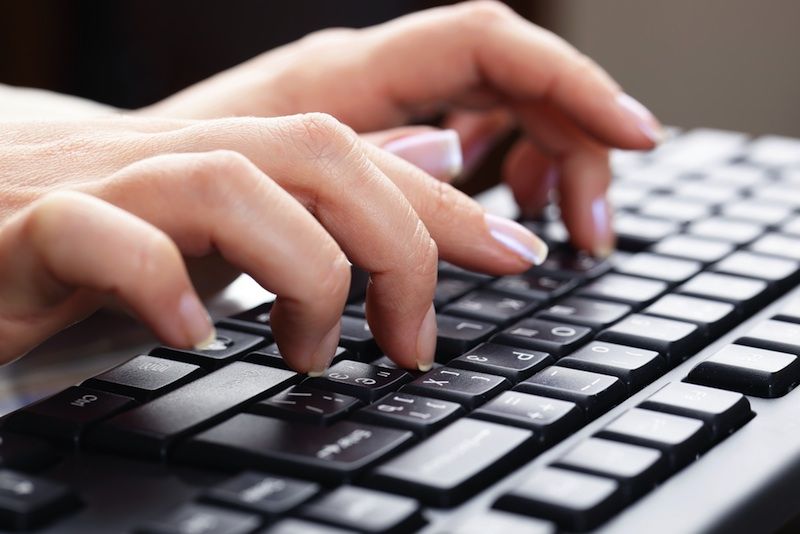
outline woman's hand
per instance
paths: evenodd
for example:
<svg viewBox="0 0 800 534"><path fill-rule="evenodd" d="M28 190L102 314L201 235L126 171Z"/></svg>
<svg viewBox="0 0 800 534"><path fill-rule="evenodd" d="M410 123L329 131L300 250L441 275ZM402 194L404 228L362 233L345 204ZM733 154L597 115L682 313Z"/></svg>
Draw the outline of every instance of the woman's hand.
<svg viewBox="0 0 800 534"><path fill-rule="evenodd" d="M187 273L184 257L216 272L245 271L279 297L270 314L275 337L288 364L300 372L320 372L328 365L339 338L339 321L349 286L349 259L372 274L367 297L367 318L380 347L402 367L429 368L437 339L433 302L438 256L462 266L500 275L525 270L545 257L546 246L517 223L488 215L473 200L400 158L366 142L328 114L309 114L271 119L248 118L198 121L116 117L76 121L11 121L0 124L0 334L0 362L13 359L56 331L88 314L111 299L117 299L150 326L164 343L182 348L205 343L214 331Z"/></svg>
<svg viewBox="0 0 800 534"><path fill-rule="evenodd" d="M420 12L366 30L328 29L259 57L205 81L143 111L159 115L194 118L240 115L281 115L310 111L325 111L361 133L395 127L432 114L448 113L445 125L460 131L467 167L502 132L519 123L525 135L507 156L504 173L524 213L532 213L544 207L550 188L557 187L564 219L576 246L604 256L611 250L614 239L610 224L610 210L604 195L609 183L608 148L649 149L661 138L661 126L643 106L622 92L617 84L597 65L556 36L522 19L501 3L480 1Z"/></svg>

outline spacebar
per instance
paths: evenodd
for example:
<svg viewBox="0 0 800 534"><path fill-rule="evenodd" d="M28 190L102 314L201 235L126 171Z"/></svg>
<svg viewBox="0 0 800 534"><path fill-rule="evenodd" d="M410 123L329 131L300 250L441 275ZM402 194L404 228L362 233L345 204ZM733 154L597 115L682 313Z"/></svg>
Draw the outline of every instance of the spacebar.
<svg viewBox="0 0 800 534"><path fill-rule="evenodd" d="M212 373L145 404L116 416L98 426L88 434L86 441L89 447L148 457L165 457L168 448L175 439L214 424L232 413L235 408L254 399L269 395L297 381L300 377L295 372L244 362L234 362Z"/></svg>

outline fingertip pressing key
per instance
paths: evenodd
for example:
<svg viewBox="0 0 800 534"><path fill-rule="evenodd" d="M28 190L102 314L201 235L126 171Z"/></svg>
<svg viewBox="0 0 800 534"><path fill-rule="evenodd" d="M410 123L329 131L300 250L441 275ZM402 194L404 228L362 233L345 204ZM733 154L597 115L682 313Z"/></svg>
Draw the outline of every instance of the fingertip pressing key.
<svg viewBox="0 0 800 534"><path fill-rule="evenodd" d="M187 345L193 346L196 350L204 350L213 344L216 339L216 332L208 313L203 305L195 294L191 292L187 292L181 297L179 305L179 313L182 320L188 341Z"/></svg>

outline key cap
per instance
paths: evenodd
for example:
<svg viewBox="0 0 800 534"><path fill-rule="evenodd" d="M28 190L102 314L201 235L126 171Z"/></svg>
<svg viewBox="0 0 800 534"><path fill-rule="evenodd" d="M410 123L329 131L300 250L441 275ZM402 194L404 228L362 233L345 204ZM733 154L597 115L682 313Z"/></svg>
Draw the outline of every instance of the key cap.
<svg viewBox="0 0 800 534"><path fill-rule="evenodd" d="M778 225L789 217L792 213L793 209L791 205L767 200L761 200L749 198L742 201L729 203L722 206L721 211L725 216L733 218L745 220L767 225ZM757 191L761 188L753 188Z"/></svg>
<svg viewBox="0 0 800 534"><path fill-rule="evenodd" d="M691 223L686 230L689 235L729 242L738 245L743 245L752 241L764 232L764 227L756 223L747 221L718 217L713 217Z"/></svg>
<svg viewBox="0 0 800 534"><path fill-rule="evenodd" d="M748 247L751 251L763 254L777 256L794 260L800 260L800 238L776 233L767 233L755 241Z"/></svg>
<svg viewBox="0 0 800 534"><path fill-rule="evenodd" d="M689 374L686 380L695 383L736 391L749 395L771 398L783 396L800 381L800 361L796 355L734 344L725 347L695 367Z"/></svg>
<svg viewBox="0 0 800 534"><path fill-rule="evenodd" d="M477 288L479 284L475 282L445 276L439 278L437 282L434 299L434 304L437 309Z"/></svg>
<svg viewBox="0 0 800 534"><path fill-rule="evenodd" d="M207 505L190 503L182 506L160 519L149 521L134 531L138 534L252 534L261 524L260 516L250 513L230 510Z"/></svg>
<svg viewBox="0 0 800 534"><path fill-rule="evenodd" d="M403 384L411 380L412 376L403 370L386 368L350 360L344 360L325 371L320 377L306 379L304 385L318 389L337 392L357 398L367 403L372 402L392 391L396 390Z"/></svg>
<svg viewBox="0 0 800 534"><path fill-rule="evenodd" d="M448 367L443 367L428 372L401 388L401 393L409 393L432 397L459 403L469 410L473 409L511 386L510 382L502 377L479 372Z"/></svg>
<svg viewBox="0 0 800 534"><path fill-rule="evenodd" d="M114 394L77 386L67 389L48 398L13 412L5 422L4 428L26 434L36 435L63 445L74 446L80 442L86 430L92 425L134 405L133 399Z"/></svg>
<svg viewBox="0 0 800 534"><path fill-rule="evenodd" d="M702 298L707 298L729 302L735 305L739 314L746 314L760 307L766 297L768 285L765 281L714 273L703 272L677 288L676 292Z"/></svg>
<svg viewBox="0 0 800 534"><path fill-rule="evenodd" d="M360 318L366 318L366 304L363 300L362 302L356 302L345 305L344 314Z"/></svg>
<svg viewBox="0 0 800 534"><path fill-rule="evenodd" d="M673 235L655 244L652 249L657 254L698 261L706 265L720 260L732 252L735 248L732 243L688 235Z"/></svg>
<svg viewBox="0 0 800 534"><path fill-rule="evenodd" d="M733 304L674 294L667 294L643 310L645 314L657 316L696 324L700 326L703 332L710 336L715 337L730 329L737 321L735 308Z"/></svg>
<svg viewBox="0 0 800 534"><path fill-rule="evenodd" d="M9 530L30 530L46 524L78 507L80 502L76 495L68 488L59 482L51 481L21 473L10 469L0 469L0 529Z"/></svg>
<svg viewBox="0 0 800 534"><path fill-rule="evenodd" d="M59 455L49 443L35 438L4 431L0 433L0 469L6 468L24 471L39 471L55 463L59 459Z"/></svg>
<svg viewBox="0 0 800 534"><path fill-rule="evenodd" d="M753 166L737 164L723 165L708 169L704 169L699 178L706 183L714 183L725 184L735 186L742 188L751 188L762 184L770 179L767 173L762 169Z"/></svg>
<svg viewBox="0 0 800 534"><path fill-rule="evenodd" d="M297 519L283 519L258 534L349 534L353 533L349 530L344 530L337 528Z"/></svg>
<svg viewBox="0 0 800 534"><path fill-rule="evenodd" d="M96 427L88 439L91 446L138 456L157 458L163 457L174 440L207 425L211 424L228 415L234 409L257 398L270 395L296 382L300 378L296 373L245 362L235 362L145 404L116 416Z"/></svg>
<svg viewBox="0 0 800 534"><path fill-rule="evenodd" d="M654 196L642 203L639 210L642 215L674 221L680 223L684 223L702 218L711 214L711 207L705 202L666 196Z"/></svg>
<svg viewBox="0 0 800 534"><path fill-rule="evenodd" d="M637 391L653 381L666 371L664 361L659 352L598 341L593 341L572 354L559 360L559 366L568 367L617 377L624 382L630 394Z"/></svg>
<svg viewBox="0 0 800 534"><path fill-rule="evenodd" d="M590 328L537 319L525 319L496 335L492 340L498 343L544 351L557 357L567 354L588 340L592 333Z"/></svg>
<svg viewBox="0 0 800 534"><path fill-rule="evenodd" d="M274 367L281 369L289 369L284 360L277 345L273 343L257 351L251 353L243 358L244 361ZM356 357L344 348L340 346L336 348L331 364L332 365L346 359L352 359Z"/></svg>
<svg viewBox="0 0 800 534"><path fill-rule="evenodd" d="M795 216L790 219L779 228L784 233L796 237L800 236L800 216ZM800 171L798 174L798 183L800 183Z"/></svg>
<svg viewBox="0 0 800 534"><path fill-rule="evenodd" d="M565 247L563 248L557 248L551 251L543 263L533 269L533 271L543 274L547 274L561 278L573 279L577 278L586 280L595 278L609 271L611 266L605 259L597 258L582 252Z"/></svg>
<svg viewBox="0 0 800 534"><path fill-rule="evenodd" d="M552 276L536 271L529 271L525 274L505 276L494 281L488 287L496 291L511 295L544 301L560 297L577 286L577 280Z"/></svg>
<svg viewBox="0 0 800 534"><path fill-rule="evenodd" d="M591 530L602 523L623 507L624 499L620 485L613 479L575 472L553 467L546 467L536 471L515 488L499 497L493 507L516 513L553 520L564 530L581 532Z"/></svg>
<svg viewBox="0 0 800 534"><path fill-rule="evenodd" d="M755 327L748 331L745 336L736 340L737 344L755 347L781 352L788 353L800 356L800 324L790 323L772 320L768 320L757 324Z"/></svg>
<svg viewBox="0 0 800 534"><path fill-rule="evenodd" d="M598 433L598 437L659 449L665 454L672 470L676 471L694 460L711 442L711 435L703 421L697 419L638 408L632 408L611 422Z"/></svg>
<svg viewBox="0 0 800 534"><path fill-rule="evenodd" d="M252 471L246 471L226 481L203 492L200 499L206 502L218 503L227 507L239 509L264 515L271 518L275 518L296 508L316 495L320 490L320 486L315 483L298 479Z"/></svg>
<svg viewBox="0 0 800 534"><path fill-rule="evenodd" d="M767 135L758 138L749 144L747 155L748 160L760 165L771 167L775 167L786 166L800 163L800 141L786 137L771 135Z"/></svg>
<svg viewBox="0 0 800 534"><path fill-rule="evenodd" d="M698 385L680 382L674 382L665 386L646 399L639 407L703 420L711 432L713 441L720 441L749 421L753 416L749 402L742 394Z"/></svg>
<svg viewBox="0 0 800 534"><path fill-rule="evenodd" d="M414 499L392 495L368 489L350 486L342 486L303 507L299 512L300 516L311 520L357 531L377 534L415 531L424 524L419 504Z"/></svg>
<svg viewBox="0 0 800 534"><path fill-rule="evenodd" d="M714 271L729 274L742 276L764 280L771 284L782 285L786 283L797 274L800 264L796 261L743 251L737 251L710 267Z"/></svg>
<svg viewBox="0 0 800 534"><path fill-rule="evenodd" d="M787 322L800 323L800 298L795 297L794 299L790 301L782 307L774 318L777 320Z"/></svg>
<svg viewBox="0 0 800 534"><path fill-rule="evenodd" d="M239 414L179 444L174 457L179 461L215 468L262 469L276 473L333 483L349 480L410 442L413 436L411 432L350 421L340 421L324 428L299 422L291 422L249 414Z"/></svg>
<svg viewBox="0 0 800 534"><path fill-rule="evenodd" d="M555 362L547 353L492 343L485 343L448 362L449 366L505 377L514 384L532 375L543 368Z"/></svg>
<svg viewBox="0 0 800 534"><path fill-rule="evenodd" d="M368 485L394 493L412 496L429 505L447 507L456 505L501 477L518 463L532 456L530 441L533 435L530 431L467 418L458 420L426 440L378 467L367 480Z"/></svg>
<svg viewBox="0 0 800 534"><path fill-rule="evenodd" d="M506 391L471 413L469 417L495 422L501 424L523 428L533 431L535 440L544 447L549 447L575 431L585 424L585 418L583 412L575 403L514 391Z"/></svg>
<svg viewBox="0 0 800 534"><path fill-rule="evenodd" d="M453 402L400 392L402 393L391 393L374 403L355 413L353 419L382 426L387 426L410 430L416 434L425 437L437 431L466 413L460 404Z"/></svg>
<svg viewBox="0 0 800 534"><path fill-rule="evenodd" d="M555 461L553 465L571 470L615 479L621 486L626 501L634 500L650 490L667 476L668 470L666 458L659 450L592 437L581 442Z"/></svg>
<svg viewBox="0 0 800 534"><path fill-rule="evenodd" d="M445 307L442 312L452 315L498 324L504 324L530 314L539 306L540 301L517 297L512 297L491 291L479 290L468 294Z"/></svg>
<svg viewBox="0 0 800 534"><path fill-rule="evenodd" d="M440 361L445 362L464 353L484 341L496 330L496 326L489 323L438 314L437 319L438 332L437 336L436 359Z"/></svg>
<svg viewBox="0 0 800 534"><path fill-rule="evenodd" d="M667 290L668 286L666 282L615 274L609 274L579 289L576 294L586 297L617 301L631 306L637 309L652 302Z"/></svg>
<svg viewBox="0 0 800 534"><path fill-rule="evenodd" d="M500 511L488 510L467 517L455 524L448 526L448 534L484 534L491 533L536 534L555 534L556 530L554 523L530 517L525 517Z"/></svg>
<svg viewBox="0 0 800 534"><path fill-rule="evenodd" d="M354 354L359 360L370 361L380 356L380 350L370 330L366 319L344 315L341 320L341 325L340 344Z"/></svg>
<svg viewBox="0 0 800 534"><path fill-rule="evenodd" d="M665 238L678 232L680 228L679 224L673 221L623 213L613 218L613 226L618 238L618 247L622 250L638 251L648 247Z"/></svg>
<svg viewBox="0 0 800 534"><path fill-rule="evenodd" d="M294 386L271 397L258 402L248 407L249 412L262 415L306 422L310 424L326 425L343 418L362 405L361 401L357 398L339 393L317 389L304 384Z"/></svg>
<svg viewBox="0 0 800 534"><path fill-rule="evenodd" d="M667 257L645 252L641 252L633 256L616 267L617 271L628 275L661 280L672 284L683 282L698 273L703 266L698 262Z"/></svg>
<svg viewBox="0 0 800 534"><path fill-rule="evenodd" d="M665 356L668 366L672 366L694 354L701 348L704 342L700 328L694 324L638 314L633 314L600 333L596 339L623 345L653 350Z"/></svg>
<svg viewBox="0 0 800 534"><path fill-rule="evenodd" d="M216 341L204 350L186 349L179 349L168 347L158 347L150 351L150 355L197 365L205 369L217 369L231 362L265 344L265 338L250 334L222 328L217 328L217 336Z"/></svg>
<svg viewBox="0 0 800 534"><path fill-rule="evenodd" d="M492 276L485 274L467 270L452 264L448 262L440 261L438 266L440 275L444 275L474 282L477 284L483 284L493 279Z"/></svg>
<svg viewBox="0 0 800 534"><path fill-rule="evenodd" d="M636 209L644 199L649 195L652 190L649 186L632 182L614 181L608 191L608 198L615 210L628 209Z"/></svg>
<svg viewBox="0 0 800 534"><path fill-rule="evenodd" d="M271 301L260 305L252 309L240 313L228 318L221 319L217 324L223 327L250 333L266 338L268 343L273 337L270 321L270 310L275 301Z"/></svg>
<svg viewBox="0 0 800 534"><path fill-rule="evenodd" d="M675 196L680 198L703 202L707 204L717 204L729 202L741 198L741 188L737 186L730 184L708 182L700 180L692 180L680 184L674 190Z"/></svg>
<svg viewBox="0 0 800 534"><path fill-rule="evenodd" d="M514 387L514 390L574 402L583 409L588 419L592 419L607 411L624 400L627 392L623 383L617 377L575 369L557 366L552 366L541 371L532 377Z"/></svg>
<svg viewBox="0 0 800 534"><path fill-rule="evenodd" d="M738 157L741 153L748 139L747 135L741 133L703 128L698 128L678 137L659 150L656 155L658 164L666 164L671 168L691 170L697 169L701 170L712 164L726 163Z"/></svg>
<svg viewBox="0 0 800 534"><path fill-rule="evenodd" d="M557 322L566 322L586 326L593 329L601 329L609 326L632 311L630 306L623 304L600 301L577 297L567 297L536 314L535 317Z"/></svg>
<svg viewBox="0 0 800 534"><path fill-rule="evenodd" d="M173 361L152 356L140 355L114 368L86 381L81 385L91 388L108 391L143 401L149 400L189 382L202 374L199 366L182 362Z"/></svg>

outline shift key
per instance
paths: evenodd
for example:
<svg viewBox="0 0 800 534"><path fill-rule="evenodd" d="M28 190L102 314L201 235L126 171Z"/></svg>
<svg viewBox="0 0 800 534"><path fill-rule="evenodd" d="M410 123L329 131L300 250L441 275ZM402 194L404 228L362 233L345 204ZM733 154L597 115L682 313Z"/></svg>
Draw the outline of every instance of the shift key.
<svg viewBox="0 0 800 534"><path fill-rule="evenodd" d="M235 362L145 404L121 414L101 424L87 435L87 442L91 447L121 452L125 454L155 458L165 458L169 446L176 439L215 423L230 414L232 410L250 401L270 395L296 382L300 378L295 372L244 362Z"/></svg>

